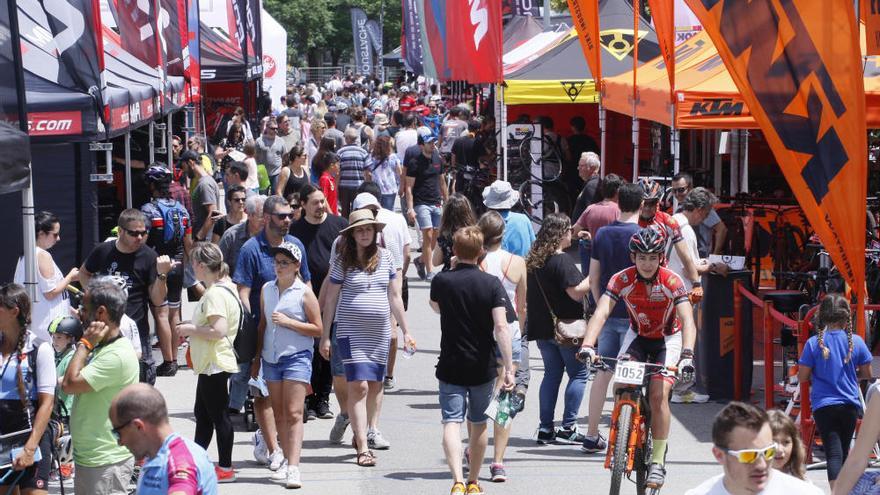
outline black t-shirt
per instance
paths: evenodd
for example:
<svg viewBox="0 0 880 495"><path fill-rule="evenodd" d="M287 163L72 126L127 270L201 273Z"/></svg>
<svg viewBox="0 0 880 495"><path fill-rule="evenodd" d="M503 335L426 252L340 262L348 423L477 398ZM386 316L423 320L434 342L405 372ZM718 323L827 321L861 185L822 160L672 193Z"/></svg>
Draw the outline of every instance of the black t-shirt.
<svg viewBox="0 0 880 495"><path fill-rule="evenodd" d="M415 182L413 186L413 205L439 205L441 200L439 182L439 177L442 172L442 162L439 152L435 149L430 159L426 157L421 151L411 154L408 149L405 158L406 176L415 178ZM418 150L417 145L410 150L414 148Z"/></svg>
<svg viewBox="0 0 880 495"><path fill-rule="evenodd" d="M303 170L303 175L297 178L291 170L290 174L284 188L283 194L286 199L290 194L295 192L298 193L305 184L309 183L309 177L307 172Z"/></svg>
<svg viewBox="0 0 880 495"><path fill-rule="evenodd" d="M308 269L310 273L314 292L318 294L324 280L328 276L330 265L330 253L333 242L339 235L340 230L348 226L348 221L340 216L328 214L324 222L320 224L313 224L302 218L291 225L290 234L299 239L305 247L307 254Z"/></svg>
<svg viewBox="0 0 880 495"><path fill-rule="evenodd" d="M582 302L577 302L571 299L565 289L578 285L584 278L572 259L564 253L550 255L543 267L535 271L529 271L527 278L527 334L530 341L554 338L554 330L551 315L540 289L536 277L540 277L540 282L556 316L561 319L582 319L584 311Z"/></svg>
<svg viewBox="0 0 880 495"><path fill-rule="evenodd" d="M512 310L512 306L500 281L495 277L479 270L473 265L459 263L455 269L437 274L431 283L430 298L440 306L441 330L440 354L436 368L436 377L444 382L465 386L481 385L497 377L495 351L493 308L504 307L508 312Z"/></svg>
<svg viewBox="0 0 880 495"><path fill-rule="evenodd" d="M455 140L455 142L452 147L452 152L455 156L456 162L459 166L466 165L476 166L478 162L478 157L475 153L475 138L468 135L463 135Z"/></svg>
<svg viewBox="0 0 880 495"><path fill-rule="evenodd" d="M601 180L597 174L588 179L584 185L582 190L577 198L576 204L571 218L576 221L586 209L589 206L599 201L601 195L597 193Z"/></svg>
<svg viewBox="0 0 880 495"><path fill-rule="evenodd" d="M128 296L125 313L136 322L141 335L149 335L148 317L149 289L157 277L156 264L157 254L153 249L145 245L134 253L122 253L116 247L116 241L108 241L98 245L89 255L84 264L87 271L95 275L103 275L120 276L126 280Z"/></svg>

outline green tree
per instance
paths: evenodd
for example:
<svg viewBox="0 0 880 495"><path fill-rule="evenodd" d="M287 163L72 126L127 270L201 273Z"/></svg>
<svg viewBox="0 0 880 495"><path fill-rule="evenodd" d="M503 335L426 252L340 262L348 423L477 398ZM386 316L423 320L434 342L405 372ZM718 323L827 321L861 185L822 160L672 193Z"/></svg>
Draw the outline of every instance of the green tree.
<svg viewBox="0 0 880 495"><path fill-rule="evenodd" d="M349 9L353 7L361 7L371 19L379 19L380 13L384 11L384 27L383 31L384 51L389 51L398 46L400 37L402 11L398 0L263 0L263 6L288 32L288 56L292 63L305 61L309 66L321 66L323 54L328 50L335 66L347 60L353 49L353 42Z"/></svg>

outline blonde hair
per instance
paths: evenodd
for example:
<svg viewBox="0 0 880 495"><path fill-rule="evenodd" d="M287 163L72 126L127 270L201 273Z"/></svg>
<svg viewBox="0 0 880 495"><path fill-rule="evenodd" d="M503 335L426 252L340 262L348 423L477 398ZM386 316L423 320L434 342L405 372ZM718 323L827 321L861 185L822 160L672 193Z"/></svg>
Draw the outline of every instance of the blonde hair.
<svg viewBox="0 0 880 495"><path fill-rule="evenodd" d="M191 258L196 262L204 264L212 273L216 274L221 278L226 278L229 274L229 266L224 262L222 253L218 246L209 242L197 242L190 253Z"/></svg>

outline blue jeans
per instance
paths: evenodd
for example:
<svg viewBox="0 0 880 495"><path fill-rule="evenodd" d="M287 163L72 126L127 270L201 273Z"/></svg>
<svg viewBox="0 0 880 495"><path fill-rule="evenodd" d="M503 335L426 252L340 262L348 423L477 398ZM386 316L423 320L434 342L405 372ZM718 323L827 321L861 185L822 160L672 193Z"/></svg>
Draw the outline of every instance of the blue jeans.
<svg viewBox="0 0 880 495"><path fill-rule="evenodd" d="M581 264L581 271L584 276L588 276L591 257L591 240L581 239L578 244Z"/></svg>
<svg viewBox="0 0 880 495"><path fill-rule="evenodd" d="M395 202L398 194L391 194L382 194L379 200L381 207L390 211L394 211Z"/></svg>
<svg viewBox="0 0 880 495"><path fill-rule="evenodd" d="M241 410L244 405L247 396L248 388L248 383L250 376L251 363L240 363L238 372L231 375L229 383L229 408L237 410Z"/></svg>
<svg viewBox="0 0 880 495"><path fill-rule="evenodd" d="M545 371L539 392L539 406L540 428L546 431L552 431L554 424L554 414L559 390L562 380L563 372L567 373L569 378L564 395L564 409L561 426L570 427L576 424L578 412L583 398L588 372L585 364L576 359L576 348L568 346L561 346L551 339L536 340L543 359Z"/></svg>
<svg viewBox="0 0 880 495"><path fill-rule="evenodd" d="M598 352L601 357L616 358L619 354L630 326L630 322L629 318L621 318L609 317L604 324L598 339ZM605 363L610 365L613 370L616 361L610 361Z"/></svg>

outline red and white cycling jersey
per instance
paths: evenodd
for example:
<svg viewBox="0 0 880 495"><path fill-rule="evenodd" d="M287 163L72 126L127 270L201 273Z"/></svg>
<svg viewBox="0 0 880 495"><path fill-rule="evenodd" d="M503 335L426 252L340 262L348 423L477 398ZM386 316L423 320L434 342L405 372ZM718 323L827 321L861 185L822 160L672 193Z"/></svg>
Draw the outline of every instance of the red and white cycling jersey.
<svg viewBox="0 0 880 495"><path fill-rule="evenodd" d="M636 267L632 266L614 274L607 285L606 294L617 304L624 303L630 317L632 330L643 337L657 339L677 333L681 330L681 324L676 316L675 305L682 303L689 303L687 291L680 277L669 269L660 266L653 283L640 278Z"/></svg>
<svg viewBox="0 0 880 495"><path fill-rule="evenodd" d="M657 211L654 217L650 222L640 217L639 220L639 226L645 228L654 225L658 226L665 235L667 239L666 249L664 251L665 256L664 267L669 259L674 245L683 239L680 223L669 214L663 211Z"/></svg>

